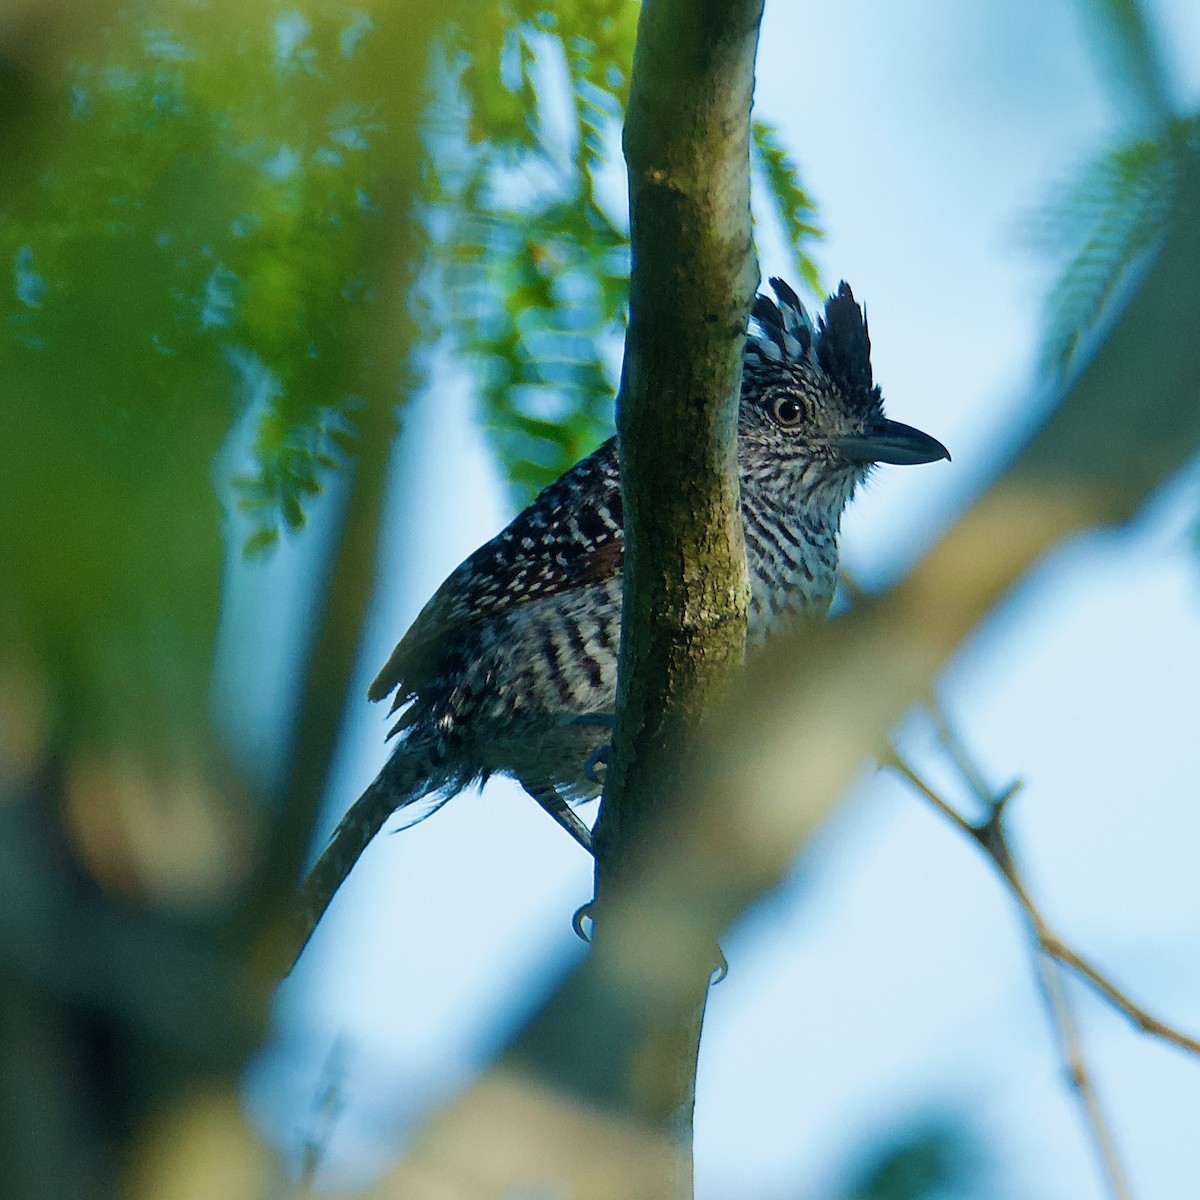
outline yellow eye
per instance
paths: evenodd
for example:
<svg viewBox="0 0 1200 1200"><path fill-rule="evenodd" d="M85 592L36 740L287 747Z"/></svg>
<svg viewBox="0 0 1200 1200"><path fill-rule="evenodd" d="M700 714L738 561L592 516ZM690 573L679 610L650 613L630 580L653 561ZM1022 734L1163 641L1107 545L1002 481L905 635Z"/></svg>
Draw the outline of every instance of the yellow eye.
<svg viewBox="0 0 1200 1200"><path fill-rule="evenodd" d="M798 426L804 421L805 413L802 404L793 395L783 394L774 398L772 402L772 416L779 425L786 428L793 428Z"/></svg>

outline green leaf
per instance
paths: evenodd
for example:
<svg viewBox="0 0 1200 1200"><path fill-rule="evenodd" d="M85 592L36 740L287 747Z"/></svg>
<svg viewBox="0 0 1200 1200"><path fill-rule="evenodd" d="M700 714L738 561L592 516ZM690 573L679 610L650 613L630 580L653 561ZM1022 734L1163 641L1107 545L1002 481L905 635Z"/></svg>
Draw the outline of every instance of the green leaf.
<svg viewBox="0 0 1200 1200"><path fill-rule="evenodd" d="M277 527L261 527L247 538L243 546L243 555L248 558L264 558L278 545L280 535Z"/></svg>
<svg viewBox="0 0 1200 1200"><path fill-rule="evenodd" d="M752 143L756 160L775 214L782 226L792 257L794 270L815 295L824 295L819 269L810 254L811 244L824 236L816 222L817 207L801 183L798 168L788 155L775 128L764 121L756 119L752 123Z"/></svg>
<svg viewBox="0 0 1200 1200"><path fill-rule="evenodd" d="M443 300L442 329L475 372L485 428L519 502L523 502L611 432L617 346L624 329L628 239L620 217L606 212L596 201L596 177L615 138L627 88L638 7L623 0L564 0L556 4L504 4L479 23L456 29L453 43L467 58L458 92L468 109L459 133L443 122L432 154L429 202L445 229L436 244ZM565 101L573 122L566 144L554 144L545 129L543 111ZM552 76L541 68L555 57L567 68L567 95L548 95ZM537 191L514 192L508 180L538 178ZM515 131L534 131L533 141Z"/></svg>
<svg viewBox="0 0 1200 1200"><path fill-rule="evenodd" d="M98 419L114 430L139 418L208 406L228 414L238 393L261 405L254 448L253 489L238 483L234 501L269 523L282 519L295 528L329 464L312 458L333 449L322 431L336 413L352 433L355 417L349 392L371 368L365 353L387 270L368 250L385 231L369 197L386 193L396 140L387 115L397 48L372 24L342 5L308 5L303 45L285 62L278 53L273 6L251 7L239 27L235 53L211 6L163 0L123 5L69 73L58 98L57 127L36 175L23 179L10 172L0 216L0 257L16 264L18 286L3 305L4 361L38 346L53 349L60 395L89 395ZM343 35L354 24L353 54L346 53ZM408 248L422 255L420 227Z"/></svg>

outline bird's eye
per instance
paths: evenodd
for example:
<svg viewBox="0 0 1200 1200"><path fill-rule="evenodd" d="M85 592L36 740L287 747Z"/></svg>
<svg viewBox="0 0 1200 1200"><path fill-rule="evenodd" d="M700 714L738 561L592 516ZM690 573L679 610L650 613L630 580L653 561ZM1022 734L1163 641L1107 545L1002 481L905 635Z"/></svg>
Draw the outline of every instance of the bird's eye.
<svg viewBox="0 0 1200 1200"><path fill-rule="evenodd" d="M805 414L802 404L793 395L783 394L774 398L771 404L772 416L778 424L786 428L794 428L803 422Z"/></svg>

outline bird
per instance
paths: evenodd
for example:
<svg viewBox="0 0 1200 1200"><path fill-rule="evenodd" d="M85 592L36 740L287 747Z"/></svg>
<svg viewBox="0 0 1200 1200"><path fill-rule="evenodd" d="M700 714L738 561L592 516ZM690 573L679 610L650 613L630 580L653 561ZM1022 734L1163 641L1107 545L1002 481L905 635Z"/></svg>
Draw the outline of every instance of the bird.
<svg viewBox="0 0 1200 1200"><path fill-rule="evenodd" d="M467 788L496 774L511 776L584 848L591 851L590 829L573 808L602 790L594 765L608 743L615 703L622 598L623 518L617 440L612 437L547 487L501 531L454 570L425 605L368 689L372 702L390 698L397 746L377 777L346 813L302 886L298 913L301 950L358 858L392 814L427 801L419 820ZM745 343L737 428L740 501L750 585L747 644L752 649L798 620L825 618L835 593L841 513L875 464L923 464L951 457L941 441L884 416L881 389L874 383L866 315L844 281L814 320L787 282L771 278L773 297L757 295Z"/></svg>

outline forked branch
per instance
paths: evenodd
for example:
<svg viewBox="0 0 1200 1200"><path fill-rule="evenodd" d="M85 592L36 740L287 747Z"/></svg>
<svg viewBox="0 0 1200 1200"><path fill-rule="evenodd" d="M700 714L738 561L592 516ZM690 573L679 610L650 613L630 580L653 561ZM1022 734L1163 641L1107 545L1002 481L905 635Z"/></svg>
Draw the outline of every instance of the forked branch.
<svg viewBox="0 0 1200 1200"><path fill-rule="evenodd" d="M918 793L985 852L1021 908L1036 950L1039 985L1058 1040L1068 1078L1080 1104L1082 1117L1094 1146L1107 1191L1114 1200L1130 1200L1132 1194L1111 1128L1090 1074L1077 1019L1062 983L1060 971L1066 969L1076 974L1143 1031L1193 1053L1200 1054L1200 1042L1150 1014L1054 932L1030 896L1011 845L1005 822L1008 805L1023 786L1018 780L999 793L993 791L940 708L934 705L931 713L939 740L967 787L984 806L984 818L972 822L918 774L894 746L887 764L905 778Z"/></svg>

